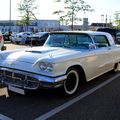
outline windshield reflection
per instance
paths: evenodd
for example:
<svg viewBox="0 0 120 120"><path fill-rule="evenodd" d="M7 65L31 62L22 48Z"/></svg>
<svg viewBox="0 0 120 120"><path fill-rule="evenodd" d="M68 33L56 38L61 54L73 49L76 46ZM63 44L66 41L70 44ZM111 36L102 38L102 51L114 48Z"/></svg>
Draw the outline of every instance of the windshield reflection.
<svg viewBox="0 0 120 120"><path fill-rule="evenodd" d="M88 35L82 34L77 35L79 34L51 34L48 38L44 46L55 47L61 47L68 48L83 49L88 49L90 44L92 44L92 40L91 39Z"/></svg>

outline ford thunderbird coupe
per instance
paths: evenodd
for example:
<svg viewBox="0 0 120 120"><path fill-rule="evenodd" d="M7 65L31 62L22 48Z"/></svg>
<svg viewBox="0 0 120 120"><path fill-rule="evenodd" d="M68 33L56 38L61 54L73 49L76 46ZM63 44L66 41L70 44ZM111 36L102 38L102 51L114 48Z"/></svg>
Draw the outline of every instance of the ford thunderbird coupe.
<svg viewBox="0 0 120 120"><path fill-rule="evenodd" d="M41 88L56 88L61 87L66 95L72 95L80 88L79 84L84 81L88 82L89 81L107 72L112 70L114 71L118 71L119 64L120 60L120 46L115 44L113 39L111 35L108 33L103 32L83 31L63 31L59 32L52 32L50 33L48 38L44 45L41 47L36 47L24 49L19 49L8 51L4 51L0 52L0 81L8 86L9 89L22 94L26 89L29 90L35 90Z"/></svg>

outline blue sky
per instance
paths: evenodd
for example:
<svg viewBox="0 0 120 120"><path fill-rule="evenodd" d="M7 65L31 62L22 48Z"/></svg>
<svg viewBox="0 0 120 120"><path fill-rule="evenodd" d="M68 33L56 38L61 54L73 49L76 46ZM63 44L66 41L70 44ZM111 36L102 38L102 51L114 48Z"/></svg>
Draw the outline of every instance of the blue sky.
<svg viewBox="0 0 120 120"><path fill-rule="evenodd" d="M91 5L92 8L94 8L95 12L89 13L84 14L82 13L79 14L80 18L84 17L88 17L90 23L95 22L99 22L104 21L105 17L104 19L101 19L101 15L105 15L106 16L107 14L108 22L109 22L111 17L111 20L113 20L113 15L115 12L116 11L120 11L120 0L84 0L90 5ZM36 0L36 2L39 7L37 11L36 12L36 13L40 13L36 15L38 19L58 19L57 16L52 14L53 12L54 11L61 7L59 6L54 2L56 0ZM0 20L9 20L9 2L10 0L1 0L0 15ZM11 0L12 3L12 10L11 8L12 16L11 15L12 20L20 19L19 18L20 15L17 9L17 3L18 3L22 0Z"/></svg>

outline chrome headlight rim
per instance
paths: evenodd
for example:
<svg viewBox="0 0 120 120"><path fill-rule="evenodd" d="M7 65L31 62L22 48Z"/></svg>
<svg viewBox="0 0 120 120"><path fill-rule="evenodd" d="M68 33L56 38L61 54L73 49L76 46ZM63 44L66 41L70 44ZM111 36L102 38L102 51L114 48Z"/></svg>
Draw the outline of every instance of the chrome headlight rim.
<svg viewBox="0 0 120 120"><path fill-rule="evenodd" d="M39 67L41 71L49 72L53 72L53 63L45 62L39 62Z"/></svg>
<svg viewBox="0 0 120 120"><path fill-rule="evenodd" d="M46 69L46 63L44 62L39 62L39 67L41 71L45 71Z"/></svg>

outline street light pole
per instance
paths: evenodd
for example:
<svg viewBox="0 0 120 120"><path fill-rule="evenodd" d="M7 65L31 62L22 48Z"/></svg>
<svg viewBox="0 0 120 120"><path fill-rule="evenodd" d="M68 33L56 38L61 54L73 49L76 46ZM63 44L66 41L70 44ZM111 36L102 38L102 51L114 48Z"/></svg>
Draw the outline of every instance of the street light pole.
<svg viewBox="0 0 120 120"><path fill-rule="evenodd" d="M11 0L10 1L10 2L9 6L10 4L9 9L9 31L11 31Z"/></svg>

